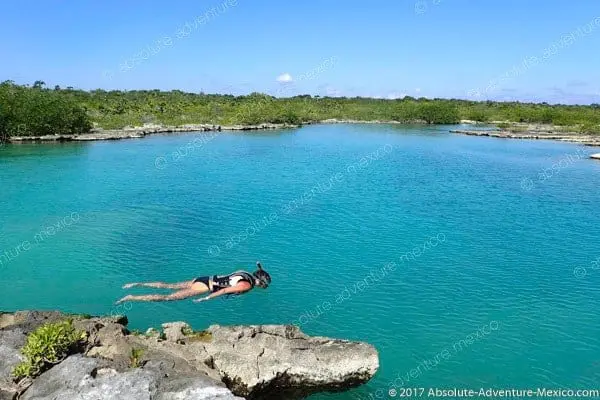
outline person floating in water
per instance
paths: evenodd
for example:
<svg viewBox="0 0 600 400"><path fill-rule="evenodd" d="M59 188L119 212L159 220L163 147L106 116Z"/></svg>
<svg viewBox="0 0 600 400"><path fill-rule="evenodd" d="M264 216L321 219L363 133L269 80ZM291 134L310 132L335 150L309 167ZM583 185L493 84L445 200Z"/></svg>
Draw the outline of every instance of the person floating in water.
<svg viewBox="0 0 600 400"><path fill-rule="evenodd" d="M227 275L218 276L216 275L199 277L191 281L176 283L153 282L143 283L129 283L123 286L124 289L141 286L145 287L177 290L170 294L164 295L152 294L154 295L127 295L115 303L118 304L129 301L168 301L181 300L211 292L208 296L193 301L196 302L202 302L223 295L241 294L250 291L256 286L263 288L267 288L271 282L271 277L262 267L259 261L257 263L257 270L252 274L248 272L240 270Z"/></svg>

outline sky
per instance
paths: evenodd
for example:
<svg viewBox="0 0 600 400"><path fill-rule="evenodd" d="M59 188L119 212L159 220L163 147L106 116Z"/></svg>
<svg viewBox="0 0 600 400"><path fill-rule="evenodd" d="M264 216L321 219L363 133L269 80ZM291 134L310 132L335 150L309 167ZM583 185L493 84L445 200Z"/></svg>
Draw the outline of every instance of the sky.
<svg viewBox="0 0 600 400"><path fill-rule="evenodd" d="M191 92L245 94L255 91L284 96L303 94L330 96L398 98L406 95L415 97L508 100L577 104L600 103L600 0L305 0L301 1L243 0L104 1L46 0L3 0L0 10L0 81L11 80L21 84L42 80L49 86L73 87L83 89L143 89L180 90Z"/></svg>

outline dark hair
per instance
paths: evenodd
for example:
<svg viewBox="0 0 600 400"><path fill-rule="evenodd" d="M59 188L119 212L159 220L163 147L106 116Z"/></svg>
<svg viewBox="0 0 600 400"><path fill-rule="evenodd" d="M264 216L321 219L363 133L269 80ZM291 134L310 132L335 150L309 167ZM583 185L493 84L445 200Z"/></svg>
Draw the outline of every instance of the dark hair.
<svg viewBox="0 0 600 400"><path fill-rule="evenodd" d="M260 263L261 262L257 262L257 268L258 268L253 274L256 279L258 279L260 283L259 286L266 288L270 285L271 281L271 277L270 274L265 271Z"/></svg>

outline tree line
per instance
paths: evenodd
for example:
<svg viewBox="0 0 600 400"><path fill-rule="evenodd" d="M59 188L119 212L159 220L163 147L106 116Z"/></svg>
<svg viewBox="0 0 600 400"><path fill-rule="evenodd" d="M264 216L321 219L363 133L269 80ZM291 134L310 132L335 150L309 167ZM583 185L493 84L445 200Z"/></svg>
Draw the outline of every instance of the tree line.
<svg viewBox="0 0 600 400"><path fill-rule="evenodd" d="M92 122L84 106L71 97L66 95L60 90L45 90L43 81L36 81L32 87L16 85L11 82L4 82L0 84L0 139L12 136L71 134L79 134L89 132L92 127Z"/></svg>
<svg viewBox="0 0 600 400"><path fill-rule="evenodd" d="M498 121L551 124L571 127L585 133L600 133L600 105L559 105L513 102L475 101L452 99L434 99L406 97L392 100L356 97L325 97L305 95L281 98L259 93L240 96L184 92L179 90L167 91L152 90L112 91L99 90L87 91L59 87L47 88L43 81L37 81L32 85L17 85L11 81L0 83L0 137L16 136L87 133L95 126L107 129L114 129L151 123L164 125L207 124L233 125L238 124L281 123L298 124L333 119L395 121L407 123L455 124L464 119L482 122Z"/></svg>

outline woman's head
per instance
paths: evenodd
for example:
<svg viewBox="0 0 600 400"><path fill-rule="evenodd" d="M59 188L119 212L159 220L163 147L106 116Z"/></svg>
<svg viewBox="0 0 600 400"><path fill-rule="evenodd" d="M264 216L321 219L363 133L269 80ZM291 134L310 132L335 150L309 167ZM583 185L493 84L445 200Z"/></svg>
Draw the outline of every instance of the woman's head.
<svg viewBox="0 0 600 400"><path fill-rule="evenodd" d="M259 286L263 288L267 288L270 285L271 281L271 276L263 269L261 264L257 261L257 268L258 268L253 274L254 276L257 280Z"/></svg>

